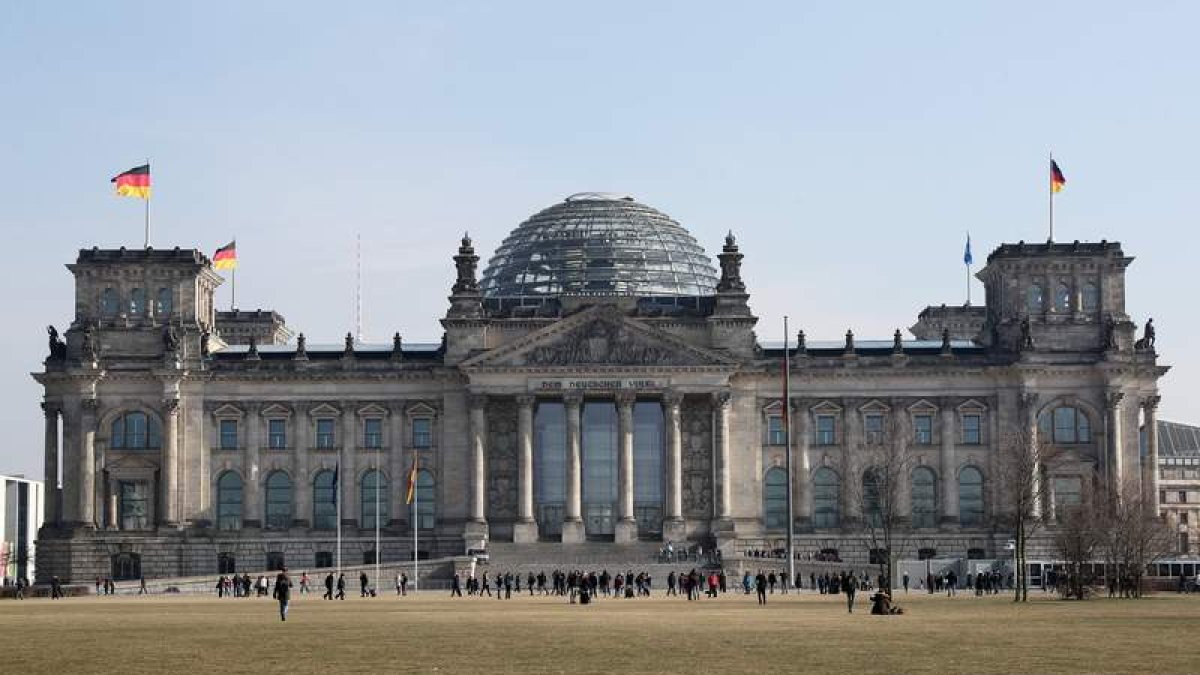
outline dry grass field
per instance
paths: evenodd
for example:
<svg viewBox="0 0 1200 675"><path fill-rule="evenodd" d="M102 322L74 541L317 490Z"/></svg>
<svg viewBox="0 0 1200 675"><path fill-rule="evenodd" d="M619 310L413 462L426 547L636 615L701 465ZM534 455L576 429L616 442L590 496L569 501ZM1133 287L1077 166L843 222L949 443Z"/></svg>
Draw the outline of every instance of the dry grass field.
<svg viewBox="0 0 1200 675"><path fill-rule="evenodd" d="M1200 673L1200 597L1166 594L1138 601L1063 602L1040 596L1025 606L1014 605L1007 596L987 598L910 595L899 599L909 613L895 617L871 617L865 605L849 616L841 599L816 595L771 596L767 607L757 607L752 596L734 595L692 603L675 599L604 600L587 607L552 598L452 599L441 591L418 599L385 597L328 602L309 595L294 602L288 622L280 623L273 600L178 596L0 601L0 672L9 673L359 673L717 673L838 672L1031 673Z"/></svg>

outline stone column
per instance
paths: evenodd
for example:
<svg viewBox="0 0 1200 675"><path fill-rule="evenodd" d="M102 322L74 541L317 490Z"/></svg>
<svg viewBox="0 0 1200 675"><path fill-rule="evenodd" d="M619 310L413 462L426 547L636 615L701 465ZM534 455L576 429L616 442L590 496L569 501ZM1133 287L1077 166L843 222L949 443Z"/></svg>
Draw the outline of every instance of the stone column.
<svg viewBox="0 0 1200 675"><path fill-rule="evenodd" d="M1161 395L1155 394L1143 399L1144 424L1147 453L1146 461L1148 465L1145 474L1143 491L1148 491L1148 496L1154 506L1154 513L1159 514L1160 485L1159 450L1157 431L1157 408L1161 400Z"/></svg>
<svg viewBox="0 0 1200 675"><path fill-rule="evenodd" d="M717 507L715 517L722 522L722 529L732 524L728 522L732 515L731 502L732 495L730 460L730 415L731 393L726 390L713 395L715 422L715 439L718 463L717 470Z"/></svg>
<svg viewBox="0 0 1200 675"><path fill-rule="evenodd" d="M470 491L470 518L473 523L486 526L486 396L476 394L469 397L469 419L471 452Z"/></svg>
<svg viewBox="0 0 1200 675"><path fill-rule="evenodd" d="M940 432L941 436L940 468L941 494L940 522L943 526L950 525L957 525L959 516L958 507L957 482L955 472L955 410L950 400L942 401Z"/></svg>
<svg viewBox="0 0 1200 675"><path fill-rule="evenodd" d="M262 526L262 517L263 505L260 499L259 450L261 446L261 429L260 404L252 403L247 406L247 426L243 454L243 528L258 528Z"/></svg>
<svg viewBox="0 0 1200 675"><path fill-rule="evenodd" d="M106 528L110 530L119 530L119 483L115 480L108 480L108 487Z"/></svg>
<svg viewBox="0 0 1200 675"><path fill-rule="evenodd" d="M567 543L579 543L585 540L585 528L582 520L581 489L582 476L581 437L581 417L582 397L577 394L567 394L564 398L566 413L567 441L567 490L564 521L562 525L562 542Z"/></svg>
<svg viewBox="0 0 1200 675"><path fill-rule="evenodd" d="M309 438L311 422L309 416L309 403L301 401L294 404L293 431L289 445L294 456L294 466L293 479L294 493L292 526L302 528L310 527L313 510L312 485L309 468L311 444Z"/></svg>
<svg viewBox="0 0 1200 675"><path fill-rule="evenodd" d="M340 444L341 461L338 493L340 505L340 518L345 535L345 529L357 529L359 520L357 505L359 494L358 490L356 461L357 453L357 424L354 401L344 401L342 405L342 426Z"/></svg>
<svg viewBox="0 0 1200 675"><path fill-rule="evenodd" d="M805 530L811 529L813 501L809 447L811 439L810 417L806 405L801 401L790 401L789 411L793 458L793 498L796 511L794 515L798 529Z"/></svg>
<svg viewBox="0 0 1200 675"><path fill-rule="evenodd" d="M682 431L681 408L683 396L676 392L669 392L664 397L666 432L666 509L663 527L663 540L674 541L686 539L686 526L682 516Z"/></svg>
<svg viewBox="0 0 1200 675"><path fill-rule="evenodd" d="M514 526L514 543L532 543L537 541L539 536L537 523L534 515L533 496L533 418L535 397L527 395L521 395L516 398L518 406L518 519Z"/></svg>
<svg viewBox="0 0 1200 675"><path fill-rule="evenodd" d="M408 503L406 503L409 474L411 463L406 466L404 449L405 445L404 438L405 405L403 401L396 401L389 408L389 431L391 435L389 443L389 458L391 479L389 485L391 511L389 515L390 525L398 528L402 522L407 522Z"/></svg>
<svg viewBox="0 0 1200 675"><path fill-rule="evenodd" d="M1121 403L1124 397L1122 392L1114 390L1106 393L1107 426L1106 433L1108 468L1108 483L1113 495L1120 499L1125 476L1122 438L1121 411Z"/></svg>
<svg viewBox="0 0 1200 675"><path fill-rule="evenodd" d="M95 477L96 473L94 440L95 436L97 400L93 398L82 399L79 441L80 440L78 493L78 513L79 523L84 527L92 528L96 526L95 509Z"/></svg>
<svg viewBox="0 0 1200 675"><path fill-rule="evenodd" d="M620 392L616 398L618 417L618 520L615 525L614 539L615 543L629 543L637 540L637 524L634 517L633 454L633 407L636 399L634 394L627 392Z"/></svg>
<svg viewBox="0 0 1200 675"><path fill-rule="evenodd" d="M44 513L46 525L56 525L59 521L58 494L58 477L59 447L58 424L60 409L57 404L41 403L45 418L44 459Z"/></svg>
<svg viewBox="0 0 1200 675"><path fill-rule="evenodd" d="M178 424L180 401L175 397L163 401L163 415L164 421L159 500L160 506L158 522L163 525L176 526L179 521L177 507L178 483Z"/></svg>

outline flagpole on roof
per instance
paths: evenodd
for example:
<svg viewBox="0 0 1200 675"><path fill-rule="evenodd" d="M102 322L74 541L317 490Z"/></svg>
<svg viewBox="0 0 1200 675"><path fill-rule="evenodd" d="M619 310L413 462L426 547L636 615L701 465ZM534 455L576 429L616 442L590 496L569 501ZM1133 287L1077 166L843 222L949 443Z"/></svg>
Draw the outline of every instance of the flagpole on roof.
<svg viewBox="0 0 1200 675"><path fill-rule="evenodd" d="M966 270L966 306L971 306L971 267L973 263L973 257L970 245L970 235L968 230L966 246L964 254L964 262Z"/></svg>
<svg viewBox="0 0 1200 675"><path fill-rule="evenodd" d="M144 240L144 248L149 248L150 216L150 193L148 192L146 196L144 208L144 229L145 233ZM149 169L150 160L147 156L146 163L147 169Z"/></svg>
<svg viewBox="0 0 1200 675"><path fill-rule="evenodd" d="M1052 151L1050 151L1049 156L1052 175L1049 188L1049 235L1048 242L1053 244L1054 234L1054 178L1053 173L1054 163Z"/></svg>
<svg viewBox="0 0 1200 675"><path fill-rule="evenodd" d="M783 357L783 425L785 453L785 465L787 485L786 495L787 509L787 532L786 545L788 560L788 579L785 583L795 584L796 577L794 543L794 496L791 430L790 399L790 367L788 318L785 314L783 321L784 342Z"/></svg>

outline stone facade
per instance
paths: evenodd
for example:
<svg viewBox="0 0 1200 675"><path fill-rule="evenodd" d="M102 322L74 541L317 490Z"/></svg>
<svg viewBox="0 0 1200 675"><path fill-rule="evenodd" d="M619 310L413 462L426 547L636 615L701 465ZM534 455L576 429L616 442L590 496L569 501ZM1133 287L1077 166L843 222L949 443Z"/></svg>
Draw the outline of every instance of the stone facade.
<svg viewBox="0 0 1200 675"><path fill-rule="evenodd" d="M901 340L801 344L788 350L757 341L738 247L731 234L720 252L721 281L710 296L668 299L591 292L507 303L481 293L472 243L465 237L454 260L457 270L440 344L409 344L309 346L303 340L266 349L224 338L212 295L222 279L196 250L83 250L72 266L77 296L71 325L35 377L44 387L46 483L52 489L62 467L62 486L39 541L38 576L80 580L110 574L162 576L217 573L227 563L251 570L279 562L314 568L330 562L340 517L343 562L360 564L372 550L378 517L385 560L411 556L414 526L425 555L448 556L488 540L512 542L661 539L714 542L729 551L781 541L790 517L805 550L835 549L862 558L861 507L851 496L865 471L864 448L873 443L901 444L916 458L909 500L914 546L936 548L939 555L999 554L997 463L1006 437L1017 428L1068 451L1073 460L1046 471L1050 499L1070 499L1076 481L1096 471L1112 484L1141 475L1138 430L1157 405L1158 364L1152 337L1138 341L1124 305L1124 273L1130 262L1117 243L1003 245L978 275L988 291L979 339ZM793 468L794 512L780 512L780 473L790 452ZM782 363L789 362L791 435L782 435ZM416 475L417 514L406 502L410 475ZM1158 462L1153 438L1145 455Z"/></svg>

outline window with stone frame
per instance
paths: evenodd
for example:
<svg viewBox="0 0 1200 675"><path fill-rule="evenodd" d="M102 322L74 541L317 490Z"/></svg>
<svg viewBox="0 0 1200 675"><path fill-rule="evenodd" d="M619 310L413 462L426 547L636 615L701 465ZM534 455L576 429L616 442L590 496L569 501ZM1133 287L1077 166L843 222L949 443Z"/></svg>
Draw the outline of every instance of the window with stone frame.
<svg viewBox="0 0 1200 675"><path fill-rule="evenodd" d="M815 434L814 445L837 445L837 417L833 414L817 414L815 417Z"/></svg>
<svg viewBox="0 0 1200 675"><path fill-rule="evenodd" d="M268 447L271 449L281 450L287 448L287 420L280 418L268 419Z"/></svg>
<svg viewBox="0 0 1200 675"><path fill-rule="evenodd" d="M417 476L415 487L416 518L419 529L429 530L435 527L435 481L432 473L426 470L419 470Z"/></svg>
<svg viewBox="0 0 1200 675"><path fill-rule="evenodd" d="M1091 443L1090 421L1086 413L1081 409L1067 405L1063 405L1041 414L1038 421L1039 434L1042 439L1047 439L1057 444Z"/></svg>
<svg viewBox="0 0 1200 675"><path fill-rule="evenodd" d="M116 450L134 450L157 449L161 447L162 434L158 421L152 416L140 411L133 411L119 415L114 419L111 426L110 447Z"/></svg>
<svg viewBox="0 0 1200 675"><path fill-rule="evenodd" d="M1056 516L1060 520L1067 509L1079 506L1082 501L1082 478L1078 476L1055 476L1052 483Z"/></svg>
<svg viewBox="0 0 1200 675"><path fill-rule="evenodd" d="M287 529L291 527L293 516L293 486L291 478L283 471L273 471L267 478L265 485L265 526L270 529Z"/></svg>
<svg viewBox="0 0 1200 675"><path fill-rule="evenodd" d="M1039 283L1034 282L1028 287L1026 297L1026 311L1030 314L1041 314L1044 310L1044 293L1043 286Z"/></svg>
<svg viewBox="0 0 1200 675"><path fill-rule="evenodd" d="M129 316L139 317L145 315L146 311L146 294L145 289L138 287L130 291L129 310Z"/></svg>
<svg viewBox="0 0 1200 675"><path fill-rule="evenodd" d="M864 422L864 436L867 443L878 444L884 442L884 414L880 413L866 413L863 418Z"/></svg>
<svg viewBox="0 0 1200 675"><path fill-rule="evenodd" d="M336 448L336 419L327 418L317 418L315 422L316 430L315 440L317 449L328 450Z"/></svg>
<svg viewBox="0 0 1200 675"><path fill-rule="evenodd" d="M433 443L433 435L432 430L433 422L432 417L426 416L418 416L412 418L410 423L411 429L411 441L412 447L420 449L432 448Z"/></svg>
<svg viewBox="0 0 1200 675"><path fill-rule="evenodd" d="M837 528L840 523L840 478L834 471L826 467L820 467L813 475L813 527L818 528Z"/></svg>
<svg viewBox="0 0 1200 675"><path fill-rule="evenodd" d="M387 477L379 470L373 469L368 471L361 477L359 494L360 500L360 527L367 529L372 529L376 527L377 521L380 528L386 526L389 520L388 515L390 513L389 488Z"/></svg>
<svg viewBox="0 0 1200 675"><path fill-rule="evenodd" d="M217 484L217 527L221 530L238 530L242 528L243 496L243 483L241 477L233 471L227 471L219 477Z"/></svg>
<svg viewBox="0 0 1200 675"><path fill-rule="evenodd" d="M169 318L173 310L173 296L172 289L168 287L162 287L158 289L155 307L155 316L161 318Z"/></svg>
<svg viewBox="0 0 1200 675"><path fill-rule="evenodd" d="M334 530L337 526L337 508L336 499L337 495L336 478L333 470L322 470L316 474L313 480L313 513L312 528L318 530Z"/></svg>
<svg viewBox="0 0 1200 675"><path fill-rule="evenodd" d="M100 309L100 313L102 317L109 318L116 317L120 310L120 299L117 290L111 287L107 287L101 292Z"/></svg>
<svg viewBox="0 0 1200 675"><path fill-rule="evenodd" d="M764 528L769 529L785 529L788 523L787 502L787 473L779 467L773 467L766 472L763 489L763 510Z"/></svg>
<svg viewBox="0 0 1200 675"><path fill-rule="evenodd" d="M781 446L786 444L783 415L779 414L766 414L766 444L773 446Z"/></svg>
<svg viewBox="0 0 1200 675"><path fill-rule="evenodd" d="M119 512L120 526L122 530L141 530L148 529L151 524L148 501L148 486L146 482L120 481L118 485Z"/></svg>
<svg viewBox="0 0 1200 675"><path fill-rule="evenodd" d="M961 437L961 443L968 445L980 445L983 441L983 433L982 414L978 412L967 412L960 415Z"/></svg>
<svg viewBox="0 0 1200 675"><path fill-rule="evenodd" d="M929 445L933 444L933 422L934 416L929 413L917 413L913 417L914 443L918 445Z"/></svg>
<svg viewBox="0 0 1200 675"><path fill-rule="evenodd" d="M912 470L911 481L911 520L913 528L932 528L937 526L937 504L936 479L932 470L927 467L917 467Z"/></svg>
<svg viewBox="0 0 1200 675"><path fill-rule="evenodd" d="M1070 299L1071 293L1070 288L1066 282L1059 281L1055 287L1054 308L1056 313L1065 313L1070 311Z"/></svg>
<svg viewBox="0 0 1200 675"><path fill-rule="evenodd" d="M379 449L383 447L383 419L379 417L368 417L363 419L363 448Z"/></svg>
<svg viewBox="0 0 1200 675"><path fill-rule="evenodd" d="M219 435L218 442L218 448L222 450L235 450L239 448L238 419L219 419L218 424Z"/></svg>
<svg viewBox="0 0 1200 675"><path fill-rule="evenodd" d="M1081 294L1082 306L1083 311L1087 313L1093 313L1098 311L1100 307L1100 294L1098 285L1094 282L1090 281L1085 283Z"/></svg>
<svg viewBox="0 0 1200 675"><path fill-rule="evenodd" d="M959 501L959 519L961 527L981 527L984 523L984 496L982 472L974 467L969 466L963 468L959 473L958 479L959 483L958 495Z"/></svg>

